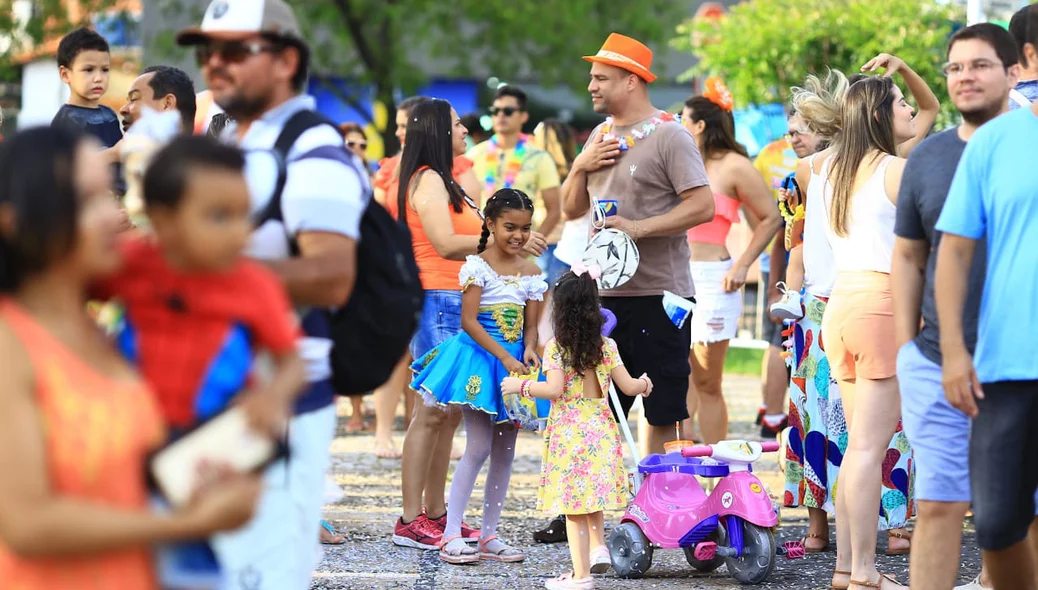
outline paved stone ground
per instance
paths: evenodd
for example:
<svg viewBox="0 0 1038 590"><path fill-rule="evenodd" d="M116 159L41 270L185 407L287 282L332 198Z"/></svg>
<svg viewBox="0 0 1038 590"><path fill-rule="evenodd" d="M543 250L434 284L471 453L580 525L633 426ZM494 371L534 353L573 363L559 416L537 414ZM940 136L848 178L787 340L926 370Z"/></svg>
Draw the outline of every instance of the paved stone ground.
<svg viewBox="0 0 1038 590"><path fill-rule="evenodd" d="M546 524L547 516L534 510L542 442L532 433L520 434L511 484L500 529L502 538L525 551L528 559L522 564L481 564L455 567L441 562L435 553L395 547L390 539L394 522L399 515L400 460L377 459L373 453L373 435L338 436L332 447L334 475L345 494L341 502L325 507L325 517L349 538L345 546L327 547L311 588L315 589L420 589L543 588L543 580L569 570L569 556L566 544L544 545L533 543L531 533ZM612 589L648 588L715 589L740 587L738 583L726 575L724 566L712 574L698 574L688 566L681 551L656 551L650 572L641 580L622 580L609 573L596 579L596 587ZM760 588L779 589L828 589L835 553L831 552L791 561L780 557L773 574ZM759 380L745 377L726 377L725 389L732 421L732 438L754 438L753 418L760 401ZM806 531L807 513L800 509L783 509L777 542L800 539ZM973 579L979 569L979 559L972 530L967 523L961 580ZM761 460L754 468L773 495L781 491L782 476L772 455ZM908 557L889 557L878 555L880 570L907 581ZM621 512L606 515L607 524L618 522ZM479 478L474 496L481 497L483 477ZM468 514L466 520L475 526L479 514ZM879 551L885 548L885 539L881 534ZM341 414L348 413L348 403L343 403Z"/></svg>

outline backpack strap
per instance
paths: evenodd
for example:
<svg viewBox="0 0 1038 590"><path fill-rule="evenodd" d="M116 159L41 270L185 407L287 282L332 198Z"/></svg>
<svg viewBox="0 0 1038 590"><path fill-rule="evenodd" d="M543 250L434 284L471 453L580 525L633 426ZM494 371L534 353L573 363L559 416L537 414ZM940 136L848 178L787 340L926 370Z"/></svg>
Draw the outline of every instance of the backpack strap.
<svg viewBox="0 0 1038 590"><path fill-rule="evenodd" d="M1024 95L1018 90L1014 89L1011 89L1009 95L1010 101L1015 102L1018 106L1023 107L1027 107L1031 105L1031 101Z"/></svg>
<svg viewBox="0 0 1038 590"><path fill-rule="evenodd" d="M281 204L283 192L287 182L287 165L289 161L288 154L294 144L306 131L322 125L328 125L342 136L341 132L335 124L314 111L304 110L296 113L289 118L275 142L273 151L278 169L276 182L274 191L266 206L254 216L253 222L256 229L271 220L284 221ZM337 161L345 165L357 174L363 188L367 186L353 159L344 146L325 145L317 147L292 159L292 161L315 158ZM291 255L296 257L299 253L298 244L292 235L287 235Z"/></svg>
<svg viewBox="0 0 1038 590"><path fill-rule="evenodd" d="M282 129L275 142L273 152L277 161L278 173L274 191L266 206L254 217L254 226L258 228L268 221L273 220L283 221L281 209L281 197L287 181L287 168L288 154L295 142L307 131L315 127L325 124L332 126L338 133L338 128L315 112L308 110L302 110L291 116Z"/></svg>

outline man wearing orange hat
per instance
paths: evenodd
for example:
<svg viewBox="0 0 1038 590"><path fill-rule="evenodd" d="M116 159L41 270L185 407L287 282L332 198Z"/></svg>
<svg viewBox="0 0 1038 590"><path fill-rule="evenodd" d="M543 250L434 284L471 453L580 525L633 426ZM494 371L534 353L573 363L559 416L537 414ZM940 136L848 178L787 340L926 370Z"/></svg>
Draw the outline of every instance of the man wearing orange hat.
<svg viewBox="0 0 1038 590"><path fill-rule="evenodd" d="M603 305L616 315L618 323L612 335L629 370L648 374L654 383L653 395L643 400L649 426L649 452L662 453L664 443L675 439L675 424L689 417L685 403L690 369L687 357L691 339L689 321L677 328L666 313L662 302L664 290L689 299L695 294L688 263L690 252L684 233L693 226L710 221L714 215L714 202L700 153L693 138L676 117L651 105L647 86L657 78L651 71L652 51L637 40L613 32L596 55L583 57L592 63L588 88L596 112L610 116L593 131L563 185L563 211L570 220L588 213L593 199L618 201L617 215L605 218L605 227L621 230L636 241L641 260L635 275L621 287L603 291ZM620 396L626 414L635 398Z"/></svg>

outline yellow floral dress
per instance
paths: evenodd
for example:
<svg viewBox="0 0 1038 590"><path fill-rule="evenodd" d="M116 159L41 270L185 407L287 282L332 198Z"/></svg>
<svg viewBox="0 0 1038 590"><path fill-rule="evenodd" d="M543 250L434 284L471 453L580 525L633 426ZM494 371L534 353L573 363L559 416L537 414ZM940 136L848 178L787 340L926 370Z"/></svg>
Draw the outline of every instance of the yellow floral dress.
<svg viewBox="0 0 1038 590"><path fill-rule="evenodd" d="M622 363L615 342L609 338L603 338L603 360L595 369L603 398L584 398L584 377L563 364L562 352L553 338L545 346L543 368L545 372L555 370L564 372L564 388L561 397L553 402L545 431L545 448L543 457L537 508L551 514L591 514L599 511L622 508L626 505L627 493L621 439L608 399L610 372Z"/></svg>

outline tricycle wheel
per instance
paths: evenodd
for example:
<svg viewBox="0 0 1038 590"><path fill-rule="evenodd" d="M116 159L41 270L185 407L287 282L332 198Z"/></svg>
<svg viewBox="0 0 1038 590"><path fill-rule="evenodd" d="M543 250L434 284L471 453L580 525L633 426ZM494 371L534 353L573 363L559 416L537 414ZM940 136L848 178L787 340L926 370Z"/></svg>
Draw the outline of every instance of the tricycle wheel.
<svg viewBox="0 0 1038 590"><path fill-rule="evenodd" d="M712 559L707 561L699 560L694 557L695 553L695 546L683 548L686 559L691 566L699 572L708 573L713 571L720 567L724 562L724 557L718 555ZM727 539L723 526L719 525L704 541L705 542L715 542L719 547L726 545Z"/></svg>
<svg viewBox="0 0 1038 590"><path fill-rule="evenodd" d="M626 522L613 529L607 541L613 569L620 578L639 578L648 571L652 564L653 547L639 527L635 523Z"/></svg>
<svg viewBox="0 0 1038 590"><path fill-rule="evenodd" d="M743 529L743 553L741 558L727 557L725 562L732 577L742 583L759 584L769 576L775 564L776 554L774 535L771 529L758 526L745 521L739 520L736 526L741 525Z"/></svg>

